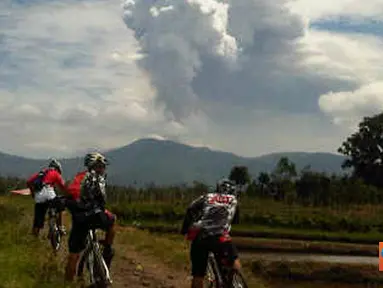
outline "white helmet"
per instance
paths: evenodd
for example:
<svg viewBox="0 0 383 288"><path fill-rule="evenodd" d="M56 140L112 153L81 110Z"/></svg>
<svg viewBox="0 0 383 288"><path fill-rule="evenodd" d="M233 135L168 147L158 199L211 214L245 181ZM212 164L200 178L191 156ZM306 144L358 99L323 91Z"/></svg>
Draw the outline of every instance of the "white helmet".
<svg viewBox="0 0 383 288"><path fill-rule="evenodd" d="M48 166L49 168L53 168L57 170L61 175L62 173L62 167L59 161L53 158L53 160L52 158Z"/></svg>
<svg viewBox="0 0 383 288"><path fill-rule="evenodd" d="M91 168L98 164L108 165L109 163L107 159L101 153L97 152L87 153L84 159L84 166Z"/></svg>

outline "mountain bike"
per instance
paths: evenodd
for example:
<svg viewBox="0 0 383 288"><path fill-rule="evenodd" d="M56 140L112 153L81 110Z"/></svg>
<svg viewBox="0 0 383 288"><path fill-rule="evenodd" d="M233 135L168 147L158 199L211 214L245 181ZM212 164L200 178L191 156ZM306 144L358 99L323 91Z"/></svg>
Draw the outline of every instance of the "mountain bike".
<svg viewBox="0 0 383 288"><path fill-rule="evenodd" d="M205 287L210 288L249 288L241 272L233 268L231 264L226 257L217 253L209 252L208 261L205 279ZM196 239L201 230L199 226L194 226L189 229L187 237L186 236L187 240L192 241ZM219 242L231 241L230 237L227 233L226 237L221 237Z"/></svg>
<svg viewBox="0 0 383 288"><path fill-rule="evenodd" d="M90 287L97 287L102 288L107 287L112 284L109 270L106 264L102 255L102 250L96 234L95 229L89 229L87 236L87 242L86 247L82 255L79 263L77 276L82 278L84 270L84 265L87 268L89 276Z"/></svg>
<svg viewBox="0 0 383 288"><path fill-rule="evenodd" d="M49 199L47 214L48 212L48 228L49 226L48 238L54 251L56 252L60 249L61 245L61 241L63 233L60 229L59 222L59 213L64 210L65 210L65 201L63 196L59 196L50 201Z"/></svg>
<svg viewBox="0 0 383 288"><path fill-rule="evenodd" d="M207 271L205 279L206 286L209 288L248 288L244 278L241 272L232 268L232 267L226 259L217 255L212 252L209 252L208 260Z"/></svg>

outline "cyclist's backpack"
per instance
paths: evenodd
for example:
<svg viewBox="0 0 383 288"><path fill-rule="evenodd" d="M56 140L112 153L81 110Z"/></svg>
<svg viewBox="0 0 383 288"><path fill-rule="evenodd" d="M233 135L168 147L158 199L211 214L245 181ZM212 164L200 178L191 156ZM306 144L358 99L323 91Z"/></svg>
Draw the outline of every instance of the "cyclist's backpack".
<svg viewBox="0 0 383 288"><path fill-rule="evenodd" d="M47 169L45 170L41 170L38 174L36 178L32 182L33 190L37 192L37 191L41 191L44 186L43 180L45 176L46 175L48 170Z"/></svg>

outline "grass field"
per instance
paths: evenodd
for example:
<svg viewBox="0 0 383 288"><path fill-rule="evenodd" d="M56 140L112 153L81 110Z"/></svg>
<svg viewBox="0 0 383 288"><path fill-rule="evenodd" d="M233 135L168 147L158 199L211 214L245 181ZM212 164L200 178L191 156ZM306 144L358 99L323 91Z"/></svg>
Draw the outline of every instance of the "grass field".
<svg viewBox="0 0 383 288"><path fill-rule="evenodd" d="M0 197L0 218L2 222L0 226L0 280L1 278L0 287L15 288L36 287L65 287L63 283L64 276L62 266L63 264L60 258L53 255L48 244L48 240L41 239L37 239L30 234L31 230L31 202L23 199L11 197Z"/></svg>
<svg viewBox="0 0 383 288"><path fill-rule="evenodd" d="M33 287L64 287L63 281L64 273L65 249L55 256L52 251L46 238L36 239L30 234L30 230L33 204L30 198L16 197L0 197L0 218L2 222L0 226L0 272L0 288ZM366 282L373 283L382 283L380 274L376 272L378 268L367 265L358 266L321 263L302 263L271 261L253 261L244 262L245 275L250 283L250 287L258 288L293 287L307 287L307 284L317 280L326 281L323 285L314 287L331 287L330 284L338 283L337 287L350 287L350 279L362 279ZM124 247L132 247L139 253L157 259L155 263L169 267L177 274L189 274L188 242L185 242L182 236L156 233L119 226L116 240L121 254ZM285 242L281 240L238 238L240 244L249 246L258 245L271 249L283 246L292 250L308 244L304 242ZM341 251L350 251L357 246L343 244L326 243L330 246ZM124 255L120 255L119 262L120 267L126 266ZM368 246L363 248L358 249L373 252L374 247ZM318 243L310 242L311 247L315 247ZM292 287L291 283L296 283Z"/></svg>
<svg viewBox="0 0 383 288"><path fill-rule="evenodd" d="M329 241L365 244L375 244L383 239L383 205L354 205L346 208L306 207L299 205L290 205L269 200L242 199L240 210L240 225L233 225L233 233L238 236L245 237L284 238L304 240ZM142 202L131 203L122 201L110 205L111 210L118 214L120 218L129 223L137 221L146 225L156 223L160 227L175 228L181 225L187 203L177 202Z"/></svg>

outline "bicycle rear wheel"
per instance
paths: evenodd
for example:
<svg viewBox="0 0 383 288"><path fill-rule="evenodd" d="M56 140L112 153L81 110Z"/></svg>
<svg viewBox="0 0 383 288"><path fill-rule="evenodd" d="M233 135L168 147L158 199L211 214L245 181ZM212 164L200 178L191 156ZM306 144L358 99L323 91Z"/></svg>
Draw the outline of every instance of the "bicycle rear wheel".
<svg viewBox="0 0 383 288"><path fill-rule="evenodd" d="M51 216L49 219L49 236L51 245L53 249L53 250L57 252L60 248L61 244L61 234L57 224L57 220L55 216Z"/></svg>
<svg viewBox="0 0 383 288"><path fill-rule="evenodd" d="M241 272L239 271L234 271L233 273L232 283L232 287L235 288L248 288L248 285L247 285L243 276Z"/></svg>
<svg viewBox="0 0 383 288"><path fill-rule="evenodd" d="M211 261L208 261L208 263L205 278L204 283L204 287L207 288L215 288L217 287L216 283L217 283L215 274L212 265Z"/></svg>

